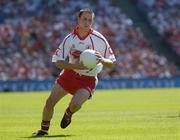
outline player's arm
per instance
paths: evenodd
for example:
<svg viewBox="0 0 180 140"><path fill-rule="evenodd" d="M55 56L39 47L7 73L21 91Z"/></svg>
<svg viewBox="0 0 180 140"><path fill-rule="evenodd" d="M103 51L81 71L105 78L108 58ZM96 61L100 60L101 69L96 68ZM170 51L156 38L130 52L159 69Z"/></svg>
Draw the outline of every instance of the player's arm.
<svg viewBox="0 0 180 140"><path fill-rule="evenodd" d="M113 61L109 59L105 58L98 52L96 52L96 56L99 62L101 62L103 65L104 66L108 68L112 68L113 66Z"/></svg>
<svg viewBox="0 0 180 140"><path fill-rule="evenodd" d="M108 42L104 36L100 34L97 35L101 38L98 42L97 40L97 49L96 56L99 61L100 62L102 63L104 67L111 68L112 68L114 63L116 60L113 52L111 48L110 47L109 43ZM102 48L104 48L104 52L102 52ZM101 41L104 40L103 42Z"/></svg>
<svg viewBox="0 0 180 140"><path fill-rule="evenodd" d="M112 60L102 57L102 59L100 61L103 65L104 66L108 68L112 68L113 67L113 63Z"/></svg>
<svg viewBox="0 0 180 140"><path fill-rule="evenodd" d="M88 69L81 64L73 64L63 60L58 60L56 63L56 67L60 69L70 69L68 70L78 69L82 70L83 69Z"/></svg>
<svg viewBox="0 0 180 140"><path fill-rule="evenodd" d="M78 63L74 64L68 62L64 59L69 55L65 55L65 58L63 58L63 53L65 53L60 50L63 50L59 48L59 50L58 48L53 56L52 61L53 62L54 62L57 68L62 69L67 69L71 70L76 69L87 69L87 68L83 66L84 65Z"/></svg>
<svg viewBox="0 0 180 140"><path fill-rule="evenodd" d="M58 49L57 49L52 57L52 62L54 62L57 68L62 69L67 69L71 70L76 69L85 69L85 67L83 65L79 64L72 64L66 61L67 58L71 48L71 44L70 35L68 35L59 46Z"/></svg>

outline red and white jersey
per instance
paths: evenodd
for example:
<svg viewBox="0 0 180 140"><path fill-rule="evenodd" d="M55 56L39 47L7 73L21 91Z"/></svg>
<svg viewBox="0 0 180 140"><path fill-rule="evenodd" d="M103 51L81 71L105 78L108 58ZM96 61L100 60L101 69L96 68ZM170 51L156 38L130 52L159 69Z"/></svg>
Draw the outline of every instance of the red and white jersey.
<svg viewBox="0 0 180 140"><path fill-rule="evenodd" d="M65 38L58 48L54 54L52 58L52 62L55 62L59 60L66 60L69 56L69 63L79 63L79 57L81 53L82 52L87 49L92 49L101 53L102 56L111 60L114 62L116 60L112 50L110 47L110 46L104 36L98 32L92 29L90 29L87 35L82 38L83 37L80 37L77 31L77 28L75 28L72 33L71 33L67 36ZM97 76L97 75L102 69L102 65L100 62L94 69L90 70L89 69L85 70L73 70L82 75L93 76Z"/></svg>

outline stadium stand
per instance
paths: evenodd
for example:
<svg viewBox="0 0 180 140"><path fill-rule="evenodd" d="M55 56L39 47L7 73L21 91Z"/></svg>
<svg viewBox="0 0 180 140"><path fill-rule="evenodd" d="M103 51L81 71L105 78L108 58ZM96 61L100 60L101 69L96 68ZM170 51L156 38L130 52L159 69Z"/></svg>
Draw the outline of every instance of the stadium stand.
<svg viewBox="0 0 180 140"><path fill-rule="evenodd" d="M179 23L180 16L179 11L180 1L178 0L148 0L150 1L142 0L138 0L138 7L142 12L146 13L149 20L152 25L158 30L159 34L160 34L166 38L172 45L173 49L175 50L178 55L180 55L180 42L179 37L180 39L180 21Z"/></svg>
<svg viewBox="0 0 180 140"><path fill-rule="evenodd" d="M76 19L74 12L85 7L89 7L93 9L96 15L96 21L94 25L94 28L101 32L108 40L113 49L117 58L117 62L112 70L104 69L98 77L102 79L119 78L135 78L158 77L171 77L179 75L179 70L172 62L168 62L166 58L157 54L150 46L140 29L133 26L133 21L124 14L119 7L112 5L110 0L105 1L103 0L99 0L95 2L90 1L56 0L31 0L27 1L23 0L2 0L0 3L0 80L4 81L9 80L38 80L53 79L60 72L51 64L51 58L52 54L56 49L62 40L72 29L72 28L76 23ZM143 5L141 0L139 4Z"/></svg>

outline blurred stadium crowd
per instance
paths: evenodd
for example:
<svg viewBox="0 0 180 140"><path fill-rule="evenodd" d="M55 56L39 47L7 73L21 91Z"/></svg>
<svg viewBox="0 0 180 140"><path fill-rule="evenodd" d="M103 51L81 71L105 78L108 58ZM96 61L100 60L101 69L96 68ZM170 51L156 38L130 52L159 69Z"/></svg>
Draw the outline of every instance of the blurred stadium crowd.
<svg viewBox="0 0 180 140"><path fill-rule="evenodd" d="M157 29L159 33L163 36L172 44L173 48L177 53L179 56L180 54L180 10L177 9L180 9L180 0L138 0L138 7L142 12L146 13L149 20L152 25Z"/></svg>
<svg viewBox="0 0 180 140"><path fill-rule="evenodd" d="M130 19L123 13L122 13L120 8L115 6L110 0L98 0L95 2L90 1L58 0L2 0L0 3L0 80L10 80L39 79L37 80L53 79L59 72L53 65L51 62L51 56L65 36L72 30L72 28L76 23L76 19L75 12L84 7L90 7L94 10L96 17L93 27L103 34L107 38L115 53L117 59L117 63L113 69L104 69L99 77L103 79L116 78L134 78L157 77L171 77L176 76L179 72L176 66L172 62L168 62L166 58L157 54L150 46L151 45L144 36L140 28L135 28L131 19ZM177 8L173 9L179 4L174 0L161 0L167 2L175 1L169 5L166 4L161 6L158 2L151 0L141 0L138 2L139 7L147 12L149 18L153 25L157 27L159 32L163 35L165 35L177 50L178 52L179 42L178 38L179 36L177 13ZM162 10L162 6L167 6L168 10L166 12ZM151 1L152 4L147 3Z"/></svg>

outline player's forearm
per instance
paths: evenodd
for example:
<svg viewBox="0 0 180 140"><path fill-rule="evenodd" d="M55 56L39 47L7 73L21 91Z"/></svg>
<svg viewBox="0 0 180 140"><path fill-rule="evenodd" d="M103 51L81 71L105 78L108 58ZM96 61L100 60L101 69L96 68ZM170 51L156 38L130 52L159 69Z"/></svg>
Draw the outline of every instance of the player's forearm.
<svg viewBox="0 0 180 140"><path fill-rule="evenodd" d="M103 65L104 66L108 68L112 68L113 66L113 62L109 59L103 58L101 61L101 62Z"/></svg>
<svg viewBox="0 0 180 140"><path fill-rule="evenodd" d="M70 70L77 69L85 69L85 67L79 64L72 64L62 60L61 62L60 60L56 62L56 67L60 69L66 69Z"/></svg>

